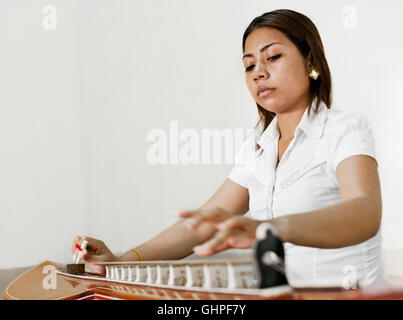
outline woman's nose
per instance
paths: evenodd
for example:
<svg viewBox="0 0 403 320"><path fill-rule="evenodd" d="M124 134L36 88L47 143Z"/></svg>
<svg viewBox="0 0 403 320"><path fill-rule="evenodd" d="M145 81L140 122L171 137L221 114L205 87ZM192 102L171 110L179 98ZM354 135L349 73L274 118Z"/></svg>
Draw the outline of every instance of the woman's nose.
<svg viewBox="0 0 403 320"><path fill-rule="evenodd" d="M269 74L263 65L259 63L260 64L256 65L254 79L256 82L259 79L263 78L264 79L270 76L269 75Z"/></svg>
<svg viewBox="0 0 403 320"><path fill-rule="evenodd" d="M259 71L256 71L256 76L255 74L254 80L256 81L260 79L265 79L269 77L269 73L267 71L263 70Z"/></svg>

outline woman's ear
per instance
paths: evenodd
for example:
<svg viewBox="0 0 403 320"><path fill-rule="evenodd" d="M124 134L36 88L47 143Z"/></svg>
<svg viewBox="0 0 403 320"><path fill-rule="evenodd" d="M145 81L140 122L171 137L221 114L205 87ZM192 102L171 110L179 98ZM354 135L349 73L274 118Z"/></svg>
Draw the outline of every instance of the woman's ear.
<svg viewBox="0 0 403 320"><path fill-rule="evenodd" d="M314 63L313 58L312 51L309 51L309 52L306 59L305 60L305 65L308 75L311 72L314 67Z"/></svg>

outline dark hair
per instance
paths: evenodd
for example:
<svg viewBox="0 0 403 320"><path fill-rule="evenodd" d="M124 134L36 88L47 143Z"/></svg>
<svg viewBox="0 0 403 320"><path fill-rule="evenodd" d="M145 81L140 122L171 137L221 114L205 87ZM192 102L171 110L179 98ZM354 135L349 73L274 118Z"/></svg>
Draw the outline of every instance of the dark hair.
<svg viewBox="0 0 403 320"><path fill-rule="evenodd" d="M310 85L308 101L308 116L310 111L310 107L315 97L317 97L316 106L314 110L315 115L322 100L326 105L330 109L332 99L331 94L331 75L327 61L325 56L324 49L318 30L311 20L303 14L287 9L280 9L265 13L255 18L249 25L245 31L243 37L242 48L244 54L245 48L245 43L248 36L255 30L259 28L266 27L274 28L282 32L288 39L294 43L304 58L309 59L320 74L317 80L310 79ZM256 102L259 115L259 120L255 127L255 130L261 123L263 126L263 131L267 128L270 123L276 114L265 109Z"/></svg>

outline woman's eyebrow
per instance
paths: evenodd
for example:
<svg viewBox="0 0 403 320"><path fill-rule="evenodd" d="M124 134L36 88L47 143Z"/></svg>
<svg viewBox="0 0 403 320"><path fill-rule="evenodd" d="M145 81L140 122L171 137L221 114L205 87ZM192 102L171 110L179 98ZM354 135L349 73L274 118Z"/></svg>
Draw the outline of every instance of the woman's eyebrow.
<svg viewBox="0 0 403 320"><path fill-rule="evenodd" d="M262 52L267 49L271 46L275 44L282 44L279 42L275 42L268 44L262 47L259 51ZM246 57L251 57L254 55L249 53L248 54L244 54L242 58L242 60Z"/></svg>

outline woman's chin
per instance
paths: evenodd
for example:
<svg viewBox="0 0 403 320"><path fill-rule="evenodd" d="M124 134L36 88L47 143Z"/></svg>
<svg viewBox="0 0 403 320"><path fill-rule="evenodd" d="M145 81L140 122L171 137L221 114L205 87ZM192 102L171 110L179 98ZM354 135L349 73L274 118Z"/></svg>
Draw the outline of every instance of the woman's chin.
<svg viewBox="0 0 403 320"><path fill-rule="evenodd" d="M256 103L259 105L264 109L268 111L273 112L275 113L279 111L278 104L275 99L261 99Z"/></svg>
<svg viewBox="0 0 403 320"><path fill-rule="evenodd" d="M277 108L271 104L269 105L265 105L259 104L261 107L267 111L274 113L277 113L278 112L278 108Z"/></svg>

